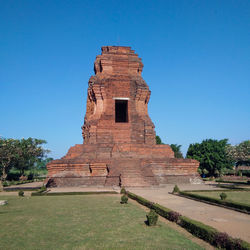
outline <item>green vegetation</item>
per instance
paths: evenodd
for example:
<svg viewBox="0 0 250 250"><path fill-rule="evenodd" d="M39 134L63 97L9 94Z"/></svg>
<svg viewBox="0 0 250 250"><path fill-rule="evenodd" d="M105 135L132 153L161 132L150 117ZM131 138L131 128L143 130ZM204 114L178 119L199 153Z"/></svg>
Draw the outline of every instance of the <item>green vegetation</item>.
<svg viewBox="0 0 250 250"><path fill-rule="evenodd" d="M173 189L172 193L179 193L180 191L179 187L176 185L175 185Z"/></svg>
<svg viewBox="0 0 250 250"><path fill-rule="evenodd" d="M220 194L221 201L222 200L226 200L227 196L227 194L223 192Z"/></svg>
<svg viewBox="0 0 250 250"><path fill-rule="evenodd" d="M183 158L183 155L181 151L181 145L175 144L171 144L170 146L174 153L176 159L177 158ZM161 145L159 144L164 144L161 139L160 136L156 135L156 144Z"/></svg>
<svg viewBox="0 0 250 250"><path fill-rule="evenodd" d="M38 169L42 169L42 166L46 166L44 164L49 161L50 158L44 158L49 151L49 150L44 149L41 145L47 141L33 138L23 139L17 140L19 139L8 139L0 138L0 188L2 188L2 184L7 180L15 180L15 181L19 180L19 177L22 176L21 180L28 180L26 179L32 180L35 174L31 172L25 177L24 176L25 171L30 170L35 168ZM17 171L20 173L17 175L10 171Z"/></svg>
<svg viewBox="0 0 250 250"><path fill-rule="evenodd" d="M39 190L35 190L38 192L35 192L31 193L31 196L63 196L80 195L91 195L96 194L94 195L109 194L117 194L117 192L113 191L103 191L97 192L93 191L87 192L65 192L51 193L47 192L49 193Z"/></svg>
<svg viewBox="0 0 250 250"><path fill-rule="evenodd" d="M150 226L155 226L157 223L158 219L158 215L152 208L149 213L146 215L147 221L147 225Z"/></svg>
<svg viewBox="0 0 250 250"><path fill-rule="evenodd" d="M247 141L244 141L239 144L234 146L230 145L227 148L227 153L229 157L233 160L236 166L243 165L250 166L250 140L245 140Z"/></svg>
<svg viewBox="0 0 250 250"><path fill-rule="evenodd" d="M161 145L159 144L163 144L161 139L160 136L156 135L156 144Z"/></svg>
<svg viewBox="0 0 250 250"><path fill-rule="evenodd" d="M227 201L229 201L241 203L245 204L249 206L250 206L250 192L246 191L227 191L226 193L227 197ZM193 192L193 194L197 194L203 196L213 198L220 199L220 197L221 191L205 192L206 191L202 192Z"/></svg>
<svg viewBox="0 0 250 250"><path fill-rule="evenodd" d="M21 199L13 196L5 197L9 204L0 208L0 219L1 223L0 232L0 244L2 249L90 249L116 249L120 248L127 249L202 249L200 246L188 239L182 234L168 227L165 223L159 222L157 226L153 227L147 227L144 222L145 220L145 211L134 204L130 203L125 206L121 205L119 196L108 196L100 195L78 196L59 196L51 197L47 196L39 197L25 197Z"/></svg>
<svg viewBox="0 0 250 250"><path fill-rule="evenodd" d="M21 190L18 192L18 196L23 197L24 197L24 192L25 191Z"/></svg>
<svg viewBox="0 0 250 250"><path fill-rule="evenodd" d="M214 205L222 206L226 207L225 206L230 209L232 209L245 213L250 213L250 205L245 203L238 202L229 200L230 199L224 200L223 200L217 197L215 198L208 196L203 195L205 192L196 192L184 191L180 191L180 195L197 200L205 202L208 202ZM221 191L219 191L219 196L221 193ZM208 192L209 194L214 192ZM232 193L236 193L235 191ZM229 193L230 191L226 192ZM231 193L233 191L232 189Z"/></svg>
<svg viewBox="0 0 250 250"><path fill-rule="evenodd" d="M171 149L175 152L174 153L175 158L183 158L183 155L181 151L181 145L173 144L170 145Z"/></svg>
<svg viewBox="0 0 250 250"><path fill-rule="evenodd" d="M130 192L128 192L128 197L135 200L139 203L154 210L158 214L167 219L175 222L181 226L194 235L202 239L219 248L234 249L250 249L250 244L244 241L237 239L232 238L228 235L226 233L222 233L218 231L214 228L204 224L198 221L183 216L176 212L162 206L158 204L155 204L141 197ZM185 192L180 192L183 193Z"/></svg>
<svg viewBox="0 0 250 250"><path fill-rule="evenodd" d="M120 194L126 194L126 191L124 187L122 187L120 191Z"/></svg>
<svg viewBox="0 0 250 250"><path fill-rule="evenodd" d="M229 145L227 139L222 140L218 140L209 139L205 140L204 140L200 143L190 144L190 145L187 152L187 158L189 158L197 160L200 162L199 171L201 173L205 175L207 174L210 176L220 176L225 170L226 169L231 169L233 165L233 161L232 160L228 155L226 150Z"/></svg>
<svg viewBox="0 0 250 250"><path fill-rule="evenodd" d="M128 199L127 194L126 196L125 194L121 196L121 204L127 204L128 203Z"/></svg>

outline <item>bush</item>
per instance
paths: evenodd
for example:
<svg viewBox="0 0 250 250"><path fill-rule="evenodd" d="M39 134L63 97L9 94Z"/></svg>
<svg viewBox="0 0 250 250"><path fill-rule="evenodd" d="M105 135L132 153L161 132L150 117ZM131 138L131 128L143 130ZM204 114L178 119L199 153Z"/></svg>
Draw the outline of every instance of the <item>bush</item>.
<svg viewBox="0 0 250 250"><path fill-rule="evenodd" d="M178 223L179 219L179 217L182 215L180 214L179 213L174 211L170 211L168 214L167 218L171 221L177 223Z"/></svg>
<svg viewBox="0 0 250 250"><path fill-rule="evenodd" d="M18 193L18 196L23 197L24 195L24 191L20 190Z"/></svg>
<svg viewBox="0 0 250 250"><path fill-rule="evenodd" d="M46 192L47 189L46 186L43 185L38 191L37 193L43 194L42 193Z"/></svg>
<svg viewBox="0 0 250 250"><path fill-rule="evenodd" d="M176 185L175 185L172 193L179 193L180 191L179 187Z"/></svg>
<svg viewBox="0 0 250 250"><path fill-rule="evenodd" d="M181 215L179 224L188 231L192 234L212 244L214 243L214 237L217 232L217 230L200 222L199 222L183 216L182 217Z"/></svg>
<svg viewBox="0 0 250 250"><path fill-rule="evenodd" d="M121 194L126 194L126 191L124 187L122 187L120 193Z"/></svg>
<svg viewBox="0 0 250 250"><path fill-rule="evenodd" d="M227 233L223 233L219 232L216 235L215 233L214 242L214 243L217 247L229 249L228 247L230 240L230 239Z"/></svg>
<svg viewBox="0 0 250 250"><path fill-rule="evenodd" d="M28 180L33 180L34 178L34 174L33 173L29 173L28 178Z"/></svg>
<svg viewBox="0 0 250 250"><path fill-rule="evenodd" d="M149 213L146 215L147 219L147 225L150 226L155 226L158 220L158 215L152 208Z"/></svg>
<svg viewBox="0 0 250 250"><path fill-rule="evenodd" d="M127 204L128 200L128 197L125 195L124 194L121 198L121 204Z"/></svg>
<svg viewBox="0 0 250 250"><path fill-rule="evenodd" d="M136 195L132 193L128 192L127 194L129 198L130 198L137 201L139 203L149 208L152 208L153 204L153 203L147 200L142 197Z"/></svg>
<svg viewBox="0 0 250 250"><path fill-rule="evenodd" d="M17 181L18 181L21 175L20 173L14 173L10 172L9 174L8 172L7 179L7 180L12 181L12 180Z"/></svg>
<svg viewBox="0 0 250 250"><path fill-rule="evenodd" d="M221 201L222 200L226 200L227 197L226 192L225 194L224 192L220 194Z"/></svg>
<svg viewBox="0 0 250 250"><path fill-rule="evenodd" d="M5 187L9 186L9 183L6 181L5 180L2 184L4 188Z"/></svg>

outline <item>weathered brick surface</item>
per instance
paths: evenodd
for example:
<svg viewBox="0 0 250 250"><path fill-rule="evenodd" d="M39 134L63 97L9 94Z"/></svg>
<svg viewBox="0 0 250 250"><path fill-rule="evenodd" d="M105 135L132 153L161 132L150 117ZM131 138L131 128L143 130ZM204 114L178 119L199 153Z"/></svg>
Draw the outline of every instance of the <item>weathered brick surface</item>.
<svg viewBox="0 0 250 250"><path fill-rule="evenodd" d="M150 91L148 86L141 76L143 65L140 58L134 52L130 47L110 46L102 47L102 54L97 56L94 65L95 75L90 78L88 86L87 107L82 132L84 143L70 148L66 156L61 159L53 161L47 165L48 171L47 179L55 186L100 185L148 186L157 185L180 180L187 180L196 174L199 163L195 160L179 159L174 159L174 154L169 145L156 145L154 125L149 117L147 107L150 96ZM115 104L117 100L127 102L126 117L126 121L120 122L116 122L116 106Z"/></svg>

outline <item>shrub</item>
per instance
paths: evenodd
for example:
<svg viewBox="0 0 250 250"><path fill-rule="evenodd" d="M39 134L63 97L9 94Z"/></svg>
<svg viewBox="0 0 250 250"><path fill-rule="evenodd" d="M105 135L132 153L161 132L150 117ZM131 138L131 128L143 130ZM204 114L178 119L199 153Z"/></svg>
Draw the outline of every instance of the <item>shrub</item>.
<svg viewBox="0 0 250 250"><path fill-rule="evenodd" d="M2 184L4 188L5 187L9 186L8 182L6 181L5 180Z"/></svg>
<svg viewBox="0 0 250 250"><path fill-rule="evenodd" d="M226 200L227 197L226 192L225 194L224 192L220 194L221 201L222 200Z"/></svg>
<svg viewBox="0 0 250 250"><path fill-rule="evenodd" d="M152 208L149 213L146 215L147 219L147 224L148 226L152 226L156 225L156 224L158 220L158 215Z"/></svg>
<svg viewBox="0 0 250 250"><path fill-rule="evenodd" d="M124 187L122 187L120 193L121 194L126 194L126 191Z"/></svg>
<svg viewBox="0 0 250 250"><path fill-rule="evenodd" d="M179 193L180 191L179 187L176 185L175 184L173 191L173 193Z"/></svg>
<svg viewBox="0 0 250 250"><path fill-rule="evenodd" d="M20 173L8 173L7 178L7 180L12 181L13 180L18 181L21 175Z"/></svg>
<svg viewBox="0 0 250 250"><path fill-rule="evenodd" d="M38 194L42 194L45 193L45 192L47 189L45 185L43 185L37 192Z"/></svg>
<svg viewBox="0 0 250 250"><path fill-rule="evenodd" d="M20 190L18 193L18 196L23 197L24 195L24 191Z"/></svg>
<svg viewBox="0 0 250 250"><path fill-rule="evenodd" d="M29 180L33 180L34 176L34 174L33 173L29 173L28 178L27 179Z"/></svg>
<svg viewBox="0 0 250 250"><path fill-rule="evenodd" d="M40 189L39 191L41 192L45 192L47 190L45 186L43 185Z"/></svg>
<svg viewBox="0 0 250 250"><path fill-rule="evenodd" d="M125 195L124 194L121 198L121 204L127 204L128 200L128 197Z"/></svg>
<svg viewBox="0 0 250 250"><path fill-rule="evenodd" d="M217 232L217 230L200 222L199 222L183 216L180 217L180 222L179 224L188 231L199 238L200 238L210 243L211 244L213 244L214 240L214 237Z"/></svg>
<svg viewBox="0 0 250 250"><path fill-rule="evenodd" d="M149 208L151 208L153 204L153 203L145 199L144 198L129 192L127 194L129 198L130 198L134 200L139 201L137 202Z"/></svg>
<svg viewBox="0 0 250 250"><path fill-rule="evenodd" d="M168 220L169 220L176 223L179 221L179 217L182 215L180 214L179 213L174 211L170 211L168 214L168 217L167 215Z"/></svg>
<svg viewBox="0 0 250 250"><path fill-rule="evenodd" d="M214 243L217 247L224 248L228 249L228 245L230 244L230 239L227 233L218 232L217 234L216 232L214 239Z"/></svg>

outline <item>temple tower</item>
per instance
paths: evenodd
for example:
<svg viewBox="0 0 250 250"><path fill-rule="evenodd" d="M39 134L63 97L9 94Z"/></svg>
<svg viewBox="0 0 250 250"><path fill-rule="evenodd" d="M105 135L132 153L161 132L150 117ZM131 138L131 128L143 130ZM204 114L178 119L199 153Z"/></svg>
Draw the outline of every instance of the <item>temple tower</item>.
<svg viewBox="0 0 250 250"><path fill-rule="evenodd" d="M148 114L147 106L150 96L150 91L146 83L141 76L143 65L140 58L134 52L130 47L123 47L107 46L102 48L102 55L97 56L94 64L95 76L90 77L88 90L87 109L84 125L82 128L84 141L85 144L106 143L124 143L155 144L155 135L154 126Z"/></svg>
<svg viewBox="0 0 250 250"><path fill-rule="evenodd" d="M63 158L50 162L47 166L48 172L47 181L49 186L89 186L93 185L118 186L150 186L170 183L185 182L191 182L197 178L197 169L199 164L197 161L189 159L176 159L172 150L169 145L156 145L154 125L151 120L148 114L148 104L150 97L150 91L148 86L141 76L143 65L140 58L130 47L114 46L106 46L102 48L102 54L97 56L94 65L95 75L91 76L88 83L86 116L82 128L83 144L76 145L70 148L67 154Z"/></svg>

